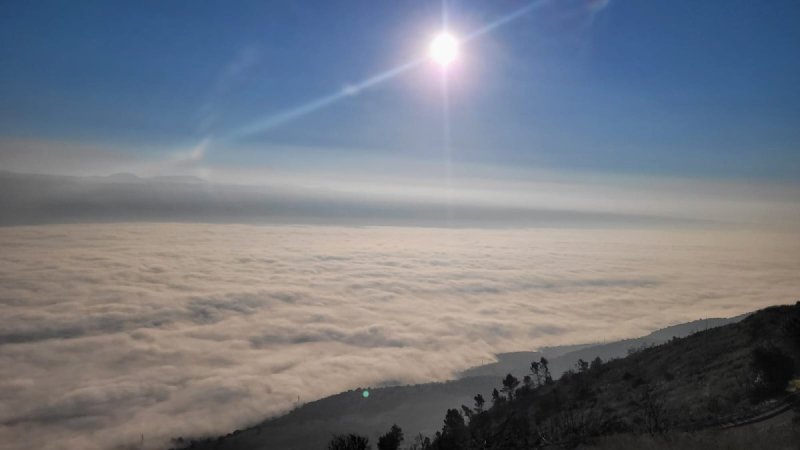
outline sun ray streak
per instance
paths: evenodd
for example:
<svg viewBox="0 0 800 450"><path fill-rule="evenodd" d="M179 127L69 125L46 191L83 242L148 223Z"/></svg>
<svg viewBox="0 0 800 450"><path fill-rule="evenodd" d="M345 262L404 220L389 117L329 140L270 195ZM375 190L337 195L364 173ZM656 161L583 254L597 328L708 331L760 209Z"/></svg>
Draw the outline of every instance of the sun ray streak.
<svg viewBox="0 0 800 450"><path fill-rule="evenodd" d="M495 20L468 34L462 39L462 42L466 42L480 37L525 15L548 4L552 0L534 0L525 6Z"/></svg>
<svg viewBox="0 0 800 450"><path fill-rule="evenodd" d="M446 200L445 207L446 222L449 227L452 222L452 198L453 192L451 167L452 169L451 140L450 103L448 73L444 65L441 72L442 115L442 142L443 146L442 151ZM442 29L447 30L448 26L449 14L447 6L447 0L442 0Z"/></svg>
<svg viewBox="0 0 800 450"><path fill-rule="evenodd" d="M411 70L425 62L426 58L417 58L356 83L336 92L318 98L290 109L264 117L238 129L227 135L214 140L218 143L233 141L259 134L316 111L320 110L348 97L387 81ZM548 3L552 0L535 0L519 9L497 19L466 35L460 42L465 42L476 39L529 13ZM443 1L443 22L448 21L447 12Z"/></svg>
<svg viewBox="0 0 800 450"><path fill-rule="evenodd" d="M449 87L449 83L447 75L447 71L443 70L441 74L442 107L443 149L444 176L446 195L446 212L447 224L450 225L452 221L452 198L453 194L452 177L452 161L451 138L450 102Z"/></svg>
<svg viewBox="0 0 800 450"><path fill-rule="evenodd" d="M285 111L265 117L238 130L222 139L222 141L235 140L260 133L291 121L297 118L326 107L338 101L398 76L418 66L424 62L426 58L418 58L351 85L342 90L314 100Z"/></svg>

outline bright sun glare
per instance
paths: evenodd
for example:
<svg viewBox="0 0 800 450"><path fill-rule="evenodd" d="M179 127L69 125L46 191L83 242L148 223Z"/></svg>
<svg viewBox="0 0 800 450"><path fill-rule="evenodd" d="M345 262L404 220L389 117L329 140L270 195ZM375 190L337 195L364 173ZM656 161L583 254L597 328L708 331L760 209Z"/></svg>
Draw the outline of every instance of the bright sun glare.
<svg viewBox="0 0 800 450"><path fill-rule="evenodd" d="M459 45L457 40L450 34L446 32L441 32L431 42L429 49L429 55L434 61L443 67L446 67L455 60L458 55Z"/></svg>

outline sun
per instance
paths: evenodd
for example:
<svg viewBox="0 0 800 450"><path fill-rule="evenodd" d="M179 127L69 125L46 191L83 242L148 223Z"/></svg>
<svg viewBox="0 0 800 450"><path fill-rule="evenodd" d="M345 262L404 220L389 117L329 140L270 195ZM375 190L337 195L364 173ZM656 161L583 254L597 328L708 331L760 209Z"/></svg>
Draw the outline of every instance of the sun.
<svg viewBox="0 0 800 450"><path fill-rule="evenodd" d="M443 67L446 67L453 62L457 58L459 51L459 44L456 38L452 35L446 32L439 32L431 42L429 48L429 55L431 59Z"/></svg>

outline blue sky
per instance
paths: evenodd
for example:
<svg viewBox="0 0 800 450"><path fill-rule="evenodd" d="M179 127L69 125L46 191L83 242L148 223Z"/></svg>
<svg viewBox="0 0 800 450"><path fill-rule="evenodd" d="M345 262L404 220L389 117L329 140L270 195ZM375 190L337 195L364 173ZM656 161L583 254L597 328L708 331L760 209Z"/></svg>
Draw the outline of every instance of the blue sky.
<svg viewBox="0 0 800 450"><path fill-rule="evenodd" d="M452 164L721 178L789 180L800 176L800 57L800 3L791 0L704 2L693 0L662 1L544 1L542 6L462 46L460 60L448 71ZM425 54L427 43L440 24L441 3L422 1L349 1L307 2L6 2L0 12L0 139L43 140L107 148L135 157L151 157L196 147L203 139L217 140L243 127L333 93ZM361 160L438 164L442 161L442 100L437 67L426 64L286 124L236 140L211 144L202 155L205 164L287 166L324 171L343 158L357 170ZM528 1L450 1L448 9L452 32L464 35L501 16L527 6Z"/></svg>

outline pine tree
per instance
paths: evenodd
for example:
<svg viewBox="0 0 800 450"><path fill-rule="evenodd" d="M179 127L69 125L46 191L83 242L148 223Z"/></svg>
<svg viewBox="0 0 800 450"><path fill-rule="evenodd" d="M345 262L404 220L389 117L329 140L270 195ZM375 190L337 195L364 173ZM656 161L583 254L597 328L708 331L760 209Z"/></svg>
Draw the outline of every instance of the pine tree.
<svg viewBox="0 0 800 450"><path fill-rule="evenodd" d="M507 398L509 401L513 400L514 392L516 388L519 384L519 380L509 373L502 381L503 386L502 391L506 393Z"/></svg>
<svg viewBox="0 0 800 450"><path fill-rule="evenodd" d="M401 428L394 424L391 428L389 432L380 437L377 444L378 450L398 450L400 447L400 445L404 439L404 436Z"/></svg>
<svg viewBox="0 0 800 450"><path fill-rule="evenodd" d="M474 398L475 404L475 412L480 414L483 410L483 406L484 408L485 401L482 395L481 394L477 394Z"/></svg>

